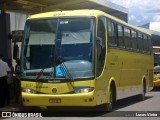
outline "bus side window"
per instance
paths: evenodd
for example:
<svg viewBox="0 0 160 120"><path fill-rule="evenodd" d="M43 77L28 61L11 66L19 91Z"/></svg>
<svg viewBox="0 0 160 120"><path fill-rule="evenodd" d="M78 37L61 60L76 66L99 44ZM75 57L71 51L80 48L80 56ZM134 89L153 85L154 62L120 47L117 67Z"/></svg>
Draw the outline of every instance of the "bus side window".
<svg viewBox="0 0 160 120"><path fill-rule="evenodd" d="M116 27L114 22L113 24L113 22L109 20L108 23L108 42L110 47L117 46L117 42L116 31L115 33Z"/></svg>
<svg viewBox="0 0 160 120"><path fill-rule="evenodd" d="M146 35L143 35L144 47L144 51L147 52L148 52L149 48L148 39Z"/></svg>
<svg viewBox="0 0 160 120"><path fill-rule="evenodd" d="M150 36L148 36L149 47L149 51L151 54L153 50L152 45L152 41Z"/></svg>
<svg viewBox="0 0 160 120"><path fill-rule="evenodd" d="M137 38L137 32L133 30L131 30L131 36L132 44L132 48L135 50L137 50L137 43L138 45Z"/></svg>
<svg viewBox="0 0 160 120"><path fill-rule="evenodd" d="M144 48L143 43L143 37L142 33L138 33L138 47L139 51L143 52L144 49L143 46Z"/></svg>
<svg viewBox="0 0 160 120"><path fill-rule="evenodd" d="M118 32L118 39L119 47L125 48L123 47L125 47L124 42L124 38L123 37L124 31L123 26L119 25L117 26Z"/></svg>
<svg viewBox="0 0 160 120"><path fill-rule="evenodd" d="M98 77L101 73L103 69L104 65L105 56L106 52L106 37L105 22L105 17L99 17L98 22L97 36L99 39L99 44L97 44L97 75Z"/></svg>
<svg viewBox="0 0 160 120"><path fill-rule="evenodd" d="M129 28L125 27L124 28L124 39L125 47L128 49L132 48L131 37L131 30Z"/></svg>

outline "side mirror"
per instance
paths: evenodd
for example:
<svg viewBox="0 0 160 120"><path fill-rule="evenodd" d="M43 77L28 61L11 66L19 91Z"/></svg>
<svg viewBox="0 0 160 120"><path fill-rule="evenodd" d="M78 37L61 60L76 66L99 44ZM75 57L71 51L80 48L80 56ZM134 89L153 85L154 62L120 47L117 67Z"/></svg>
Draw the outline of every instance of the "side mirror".
<svg viewBox="0 0 160 120"><path fill-rule="evenodd" d="M19 48L17 44L15 43L14 42L13 51L13 59L16 59L20 57L18 56L19 54Z"/></svg>

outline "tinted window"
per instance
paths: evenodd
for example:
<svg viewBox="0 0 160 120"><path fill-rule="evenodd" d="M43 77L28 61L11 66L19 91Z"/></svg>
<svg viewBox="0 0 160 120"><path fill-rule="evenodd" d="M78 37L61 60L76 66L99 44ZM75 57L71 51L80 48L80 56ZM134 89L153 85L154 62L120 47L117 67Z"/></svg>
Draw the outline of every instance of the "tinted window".
<svg viewBox="0 0 160 120"><path fill-rule="evenodd" d="M143 38L142 33L138 33L138 49L142 51L144 50L143 47Z"/></svg>
<svg viewBox="0 0 160 120"><path fill-rule="evenodd" d="M124 28L124 41L126 48L131 48L131 38L130 40L131 34L130 36L131 32L130 34L130 29L129 29L125 27Z"/></svg>
<svg viewBox="0 0 160 120"><path fill-rule="evenodd" d="M115 27L115 23L111 22L113 21L108 21L108 38L109 46L117 46L116 36Z"/></svg>
<svg viewBox="0 0 160 120"><path fill-rule="evenodd" d="M131 35L132 47L133 49L137 49L137 32L133 30L131 31Z"/></svg>
<svg viewBox="0 0 160 120"><path fill-rule="evenodd" d="M124 43L124 39L123 35L124 31L123 30L123 26L119 25L117 26L118 32L118 42L120 47L124 47L125 46Z"/></svg>

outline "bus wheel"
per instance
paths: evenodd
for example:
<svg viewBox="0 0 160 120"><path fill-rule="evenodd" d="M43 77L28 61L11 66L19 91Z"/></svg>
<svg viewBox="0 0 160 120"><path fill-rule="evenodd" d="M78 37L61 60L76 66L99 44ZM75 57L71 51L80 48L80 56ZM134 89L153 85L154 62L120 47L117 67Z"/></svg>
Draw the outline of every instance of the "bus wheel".
<svg viewBox="0 0 160 120"><path fill-rule="evenodd" d="M113 88L111 86L109 94L109 103L107 105L107 111L112 111L113 109L113 102L114 104L113 98L114 94L113 96Z"/></svg>
<svg viewBox="0 0 160 120"><path fill-rule="evenodd" d="M146 85L145 80L143 83L141 96L140 98L142 101L145 100L146 87Z"/></svg>

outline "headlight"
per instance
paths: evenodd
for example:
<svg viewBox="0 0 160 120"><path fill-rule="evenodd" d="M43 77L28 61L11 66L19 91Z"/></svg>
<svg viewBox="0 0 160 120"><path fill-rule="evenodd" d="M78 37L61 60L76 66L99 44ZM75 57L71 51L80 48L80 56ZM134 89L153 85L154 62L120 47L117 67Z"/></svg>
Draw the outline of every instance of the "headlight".
<svg viewBox="0 0 160 120"><path fill-rule="evenodd" d="M77 93L88 93L94 90L94 88L83 88L78 90L74 91Z"/></svg>
<svg viewBox="0 0 160 120"><path fill-rule="evenodd" d="M22 92L30 93L35 94L37 93L37 91L30 89L26 88L22 88Z"/></svg>

